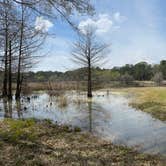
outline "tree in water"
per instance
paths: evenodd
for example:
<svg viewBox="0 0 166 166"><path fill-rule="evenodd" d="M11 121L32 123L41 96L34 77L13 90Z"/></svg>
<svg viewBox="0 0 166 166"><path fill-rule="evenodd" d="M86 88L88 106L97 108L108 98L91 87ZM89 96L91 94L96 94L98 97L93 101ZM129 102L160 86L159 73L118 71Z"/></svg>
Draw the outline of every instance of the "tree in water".
<svg viewBox="0 0 166 166"><path fill-rule="evenodd" d="M38 1L34 0L12 0L14 1L6 0L0 0L0 57L2 58L3 74L3 83L2 96L12 99L12 84L13 80L12 78L12 74L16 74L16 91L15 95L16 99L19 99L21 94L22 84L24 80L25 74L30 67L34 64L34 55L32 59L31 55L35 53L40 47L39 47L44 41L46 35L48 35L47 32L41 32L35 29L35 21L37 17L45 17L46 19L50 19L54 20L60 18L62 18L68 23L77 31L76 25L71 21L70 17L77 12L82 13L92 14L94 10L92 4L91 6L90 0L74 0L70 1L66 0L60 1L62 0L42 0ZM14 66L14 68L11 67Z"/></svg>
<svg viewBox="0 0 166 166"><path fill-rule="evenodd" d="M91 98L92 96L92 71L93 67L100 65L106 62L106 55L104 52L109 45L97 42L96 36L95 32L96 34L95 28L91 27L93 26L87 25L89 26L85 27L83 31L80 31L79 35L79 39L75 44L74 42L72 53L72 61L76 63L77 64L79 64L87 69L87 97Z"/></svg>

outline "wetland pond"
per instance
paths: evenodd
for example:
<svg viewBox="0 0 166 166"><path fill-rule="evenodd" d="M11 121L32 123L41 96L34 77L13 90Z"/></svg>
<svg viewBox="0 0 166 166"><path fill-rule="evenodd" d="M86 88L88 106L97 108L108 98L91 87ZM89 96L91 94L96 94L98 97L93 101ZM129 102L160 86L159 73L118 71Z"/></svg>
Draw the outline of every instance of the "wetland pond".
<svg viewBox="0 0 166 166"><path fill-rule="evenodd" d="M81 128L81 130L90 132L94 135L103 139L110 141L115 144L121 145L125 145L133 148L141 152L153 154L161 154L166 155L166 123L156 119L152 118L151 115L135 109L129 106L130 97L116 93L108 93L104 91L95 92L92 100L87 100L85 93L77 94L71 91L66 93L62 96L56 97L50 96L46 93L42 92L37 92L27 97L22 98L19 102L13 101L12 103L2 99L0 101L0 119L7 118L23 119L24 118L49 119L55 123L62 125L68 125L72 127L77 127Z"/></svg>

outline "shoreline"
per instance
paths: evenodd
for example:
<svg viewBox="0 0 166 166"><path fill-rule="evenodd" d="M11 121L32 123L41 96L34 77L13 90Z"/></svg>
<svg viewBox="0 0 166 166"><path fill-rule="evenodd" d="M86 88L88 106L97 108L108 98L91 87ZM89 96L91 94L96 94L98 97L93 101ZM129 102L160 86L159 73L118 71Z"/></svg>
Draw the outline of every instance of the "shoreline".
<svg viewBox="0 0 166 166"><path fill-rule="evenodd" d="M130 96L130 100L129 105L139 110L150 114L151 116L164 122L166 121L166 87L143 87L137 88L133 87L135 88L128 88L114 89L110 89L114 92L123 93L124 95L128 95Z"/></svg>
<svg viewBox="0 0 166 166"><path fill-rule="evenodd" d="M73 130L67 126L61 126L53 124L50 120L37 120L33 119L19 120L6 119L0 121L0 164L2 165L6 164L11 165L51 165L77 165L81 164L88 165L124 165L128 166L133 165L147 165L162 166L166 162L166 158L160 155L152 155L140 153L130 148L123 146L114 145L110 142L102 140L88 133L82 132L79 130ZM7 159L10 158L10 161Z"/></svg>

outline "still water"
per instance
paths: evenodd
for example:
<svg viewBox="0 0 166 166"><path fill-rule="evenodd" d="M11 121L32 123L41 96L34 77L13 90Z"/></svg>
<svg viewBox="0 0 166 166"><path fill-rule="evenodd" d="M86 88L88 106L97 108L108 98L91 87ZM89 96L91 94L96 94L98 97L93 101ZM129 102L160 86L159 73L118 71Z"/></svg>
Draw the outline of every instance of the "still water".
<svg viewBox="0 0 166 166"><path fill-rule="evenodd" d="M85 93L77 94L73 92L69 92L64 95L60 97L51 97L47 94L42 92L34 94L29 97L25 97L18 102L12 101L14 102L10 103L4 100L0 101L0 119L7 118L30 118L45 119L49 119L59 124L64 124L69 125L72 127L80 127L82 130L91 132L93 134L103 139L112 141L114 144L125 145L132 147L142 152L154 154L158 154L158 153L166 155L166 123L156 119L152 118L151 115L135 109L129 106L129 102L130 98L122 95L113 93L109 94L105 92L100 91L95 93L92 100L87 100Z"/></svg>

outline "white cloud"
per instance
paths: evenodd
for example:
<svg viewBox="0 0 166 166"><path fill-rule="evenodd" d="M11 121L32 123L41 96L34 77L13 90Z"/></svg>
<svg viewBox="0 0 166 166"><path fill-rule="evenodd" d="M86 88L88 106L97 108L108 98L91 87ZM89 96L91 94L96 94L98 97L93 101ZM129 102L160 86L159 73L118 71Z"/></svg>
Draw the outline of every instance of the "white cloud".
<svg viewBox="0 0 166 166"><path fill-rule="evenodd" d="M107 14L101 14L103 15L99 15L99 20L96 22L97 26L97 33L106 33L111 30L112 26L113 26L113 22L112 21Z"/></svg>
<svg viewBox="0 0 166 166"><path fill-rule="evenodd" d="M85 28L89 26L90 26L96 29L96 33L101 34L106 33L111 30L112 26L113 26L113 22L112 21L109 17L109 15L105 14L100 14L98 17L98 19L93 19L89 18L86 20L80 22L78 28L84 32Z"/></svg>
<svg viewBox="0 0 166 166"><path fill-rule="evenodd" d="M40 59L40 63L38 64L34 67L34 71L41 71L39 70L48 71L56 71L54 70L61 71L66 71L72 68L73 66L69 57L69 54L65 51L57 51L57 52L49 54L49 55L44 57Z"/></svg>
<svg viewBox="0 0 166 166"><path fill-rule="evenodd" d="M110 15L106 14L99 14L97 18L93 19L95 18L89 18L80 22L78 27L83 33L88 26L89 26L93 27L96 31L97 34L101 35L105 34L109 32L115 31L120 28L119 24L125 21L126 21L127 17L123 16L118 12L114 13L112 17Z"/></svg>
<svg viewBox="0 0 166 166"><path fill-rule="evenodd" d="M54 38L48 36L43 46L44 50L42 49L38 51L38 56L43 56L39 59L39 63L36 65L35 65L33 70L36 71L42 70L45 71L50 71L50 70L54 71L56 70L61 71L65 71L69 70L73 68L73 63L71 62L70 55L71 48L70 47L72 44L72 40L64 37L57 36Z"/></svg>
<svg viewBox="0 0 166 166"><path fill-rule="evenodd" d="M152 36L147 34L146 36L142 36L142 34L140 33L133 38L132 36L129 41L125 41L120 43L119 41L115 41L113 44L112 51L110 55L108 56L109 58L109 62L107 67L120 66L127 64L135 64L142 61L145 61L152 64L159 63L159 61L166 58L165 54L166 50L166 46L165 41L158 37L154 35Z"/></svg>
<svg viewBox="0 0 166 166"><path fill-rule="evenodd" d="M127 20L127 17L121 15L120 12L115 12L117 13L114 13L113 17L116 22L121 23Z"/></svg>
<svg viewBox="0 0 166 166"><path fill-rule="evenodd" d="M41 31L46 32L52 27L53 27L53 23L48 20L43 18L44 17L37 17L35 23L35 28L37 31Z"/></svg>

